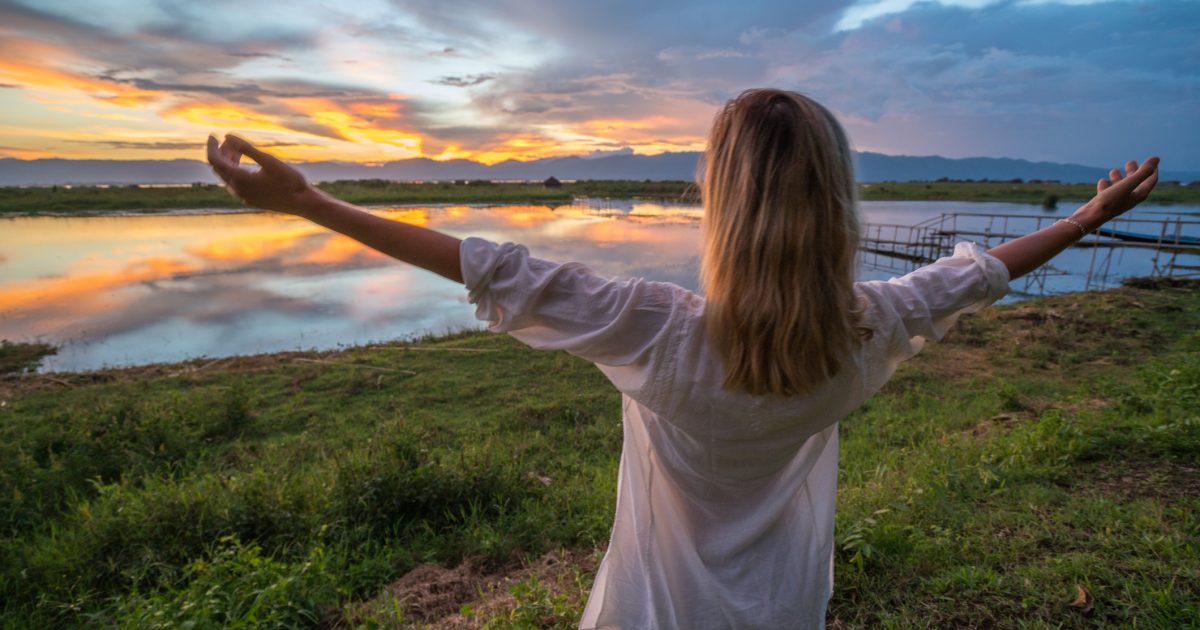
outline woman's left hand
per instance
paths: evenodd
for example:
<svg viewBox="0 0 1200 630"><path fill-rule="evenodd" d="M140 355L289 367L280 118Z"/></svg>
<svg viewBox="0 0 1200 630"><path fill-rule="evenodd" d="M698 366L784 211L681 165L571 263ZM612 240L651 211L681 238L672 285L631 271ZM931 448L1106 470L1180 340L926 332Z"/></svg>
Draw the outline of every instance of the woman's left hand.
<svg viewBox="0 0 1200 630"><path fill-rule="evenodd" d="M240 137L230 134L220 145L213 135L208 138L207 154L210 165L232 194L249 206L304 216L324 194L310 184L298 170L275 157L258 149ZM262 167L256 171L247 170L239 165L244 154Z"/></svg>

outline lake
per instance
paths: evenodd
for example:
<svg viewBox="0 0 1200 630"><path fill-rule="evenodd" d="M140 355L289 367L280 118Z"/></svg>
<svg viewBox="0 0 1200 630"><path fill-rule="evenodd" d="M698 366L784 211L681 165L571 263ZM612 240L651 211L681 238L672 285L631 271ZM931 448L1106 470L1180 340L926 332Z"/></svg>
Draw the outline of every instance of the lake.
<svg viewBox="0 0 1200 630"><path fill-rule="evenodd" d="M49 342L61 349L43 362L44 371L77 370L299 349L323 349L479 327L461 286L395 261L297 218L267 213L0 218L0 340ZM583 261L604 276L635 275L697 287L700 207L635 201L583 201L555 208L536 206L375 208L372 212L454 234L523 243L543 259ZM1068 291L1111 285L1124 276L1147 275L1160 260L1150 250L1071 249L1052 262L1059 274L1046 276L1043 284L1015 281L1013 299L1029 293ZM1022 204L954 202L862 202L863 221L879 224L913 225L947 213L1018 215L1005 230L1019 231L1069 212L1046 214L1040 207ZM1142 206L1133 217L1161 220L1200 212L1198 206ZM860 278L880 280L904 271L908 263L861 266ZM1085 274L1107 255L1106 273Z"/></svg>

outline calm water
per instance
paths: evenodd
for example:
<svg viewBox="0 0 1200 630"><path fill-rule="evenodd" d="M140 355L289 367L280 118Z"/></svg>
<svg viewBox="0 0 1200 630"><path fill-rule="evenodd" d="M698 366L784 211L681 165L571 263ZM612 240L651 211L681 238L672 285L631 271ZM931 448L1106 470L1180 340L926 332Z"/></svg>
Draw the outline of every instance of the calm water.
<svg viewBox="0 0 1200 630"><path fill-rule="evenodd" d="M273 214L214 214L76 218L38 217L0 220L0 339L19 341L41 340L60 346L60 352L44 361L45 370L73 370L294 349L329 348L479 326L460 286L394 261L296 218ZM376 209L381 215L439 229L460 237L474 236L525 243L534 255L550 259L583 261L603 275L637 275L696 288L700 209L696 207L612 201L558 207L530 206ZM862 207L865 221L910 225L946 212L995 213L1046 216L1039 207L1015 204L947 202L865 202ZM1146 252L1115 253L1109 263L1112 277L1146 274L1152 265ZM1087 269L1093 250L1071 250L1053 263L1064 271ZM1139 217L1152 218L1199 212L1200 207L1139 207ZM1082 275L1050 277L1047 289L1055 291L1084 289ZM863 268L862 278L889 278L890 270Z"/></svg>

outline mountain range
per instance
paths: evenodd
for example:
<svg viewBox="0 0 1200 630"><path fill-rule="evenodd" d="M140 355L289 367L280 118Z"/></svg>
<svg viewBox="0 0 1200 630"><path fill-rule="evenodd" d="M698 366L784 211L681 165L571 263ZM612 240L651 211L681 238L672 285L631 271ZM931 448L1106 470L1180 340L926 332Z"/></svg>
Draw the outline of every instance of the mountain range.
<svg viewBox="0 0 1200 630"><path fill-rule="evenodd" d="M490 166L469 160L434 161L423 157L376 164L330 161L299 163L298 167L314 182L344 179L382 179L412 181L480 179L501 180L540 180L553 176L561 180L597 179L656 180L693 180L699 155L696 151L646 155L572 156L523 161L504 161ZM858 151L855 155L857 179L862 182L897 181L928 181L943 178L957 179L1026 180L1035 179L1090 183L1104 176L1108 168L1017 159L980 157L955 159L936 156L901 156ZM160 184L213 183L217 181L206 163L196 160L74 160L54 158L30 160L0 158L0 186L116 184ZM1200 181L1200 172L1163 171L1161 180Z"/></svg>

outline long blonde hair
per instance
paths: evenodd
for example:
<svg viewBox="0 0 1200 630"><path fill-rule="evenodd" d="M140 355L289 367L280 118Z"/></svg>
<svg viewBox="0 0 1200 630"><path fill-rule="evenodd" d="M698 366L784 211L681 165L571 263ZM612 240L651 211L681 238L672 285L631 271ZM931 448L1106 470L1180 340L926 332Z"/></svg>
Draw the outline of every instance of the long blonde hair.
<svg viewBox="0 0 1200 630"><path fill-rule="evenodd" d="M749 393L788 396L806 393L836 375L863 334L852 288L859 233L851 151L844 131L828 109L801 94L773 89L753 89L729 101L716 115L704 157L700 189L704 207L701 282L706 294L705 329L726 365L725 388Z"/></svg>

